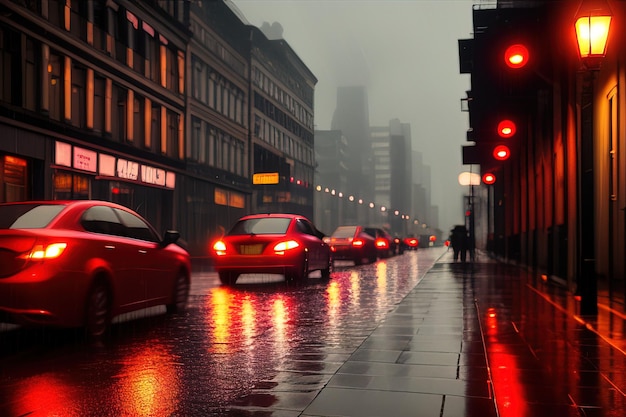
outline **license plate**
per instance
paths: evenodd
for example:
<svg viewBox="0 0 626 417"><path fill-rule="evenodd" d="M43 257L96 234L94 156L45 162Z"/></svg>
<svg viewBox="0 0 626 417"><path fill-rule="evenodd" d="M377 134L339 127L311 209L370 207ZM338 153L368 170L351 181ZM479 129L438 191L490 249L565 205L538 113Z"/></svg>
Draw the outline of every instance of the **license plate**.
<svg viewBox="0 0 626 417"><path fill-rule="evenodd" d="M254 244L252 245L240 245L240 254L245 255L256 255L261 254L263 249L263 245L261 244Z"/></svg>

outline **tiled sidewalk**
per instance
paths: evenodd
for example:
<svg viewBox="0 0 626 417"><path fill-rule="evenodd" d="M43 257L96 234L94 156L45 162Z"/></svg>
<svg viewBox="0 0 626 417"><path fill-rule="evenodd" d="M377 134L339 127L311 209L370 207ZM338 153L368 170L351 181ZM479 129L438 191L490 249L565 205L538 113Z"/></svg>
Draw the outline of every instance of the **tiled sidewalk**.
<svg viewBox="0 0 626 417"><path fill-rule="evenodd" d="M304 412L302 416L487 417L491 416L514 417L625 416L626 411L626 357L621 343L626 324L624 317L601 306L597 320L584 320L576 315L577 303L573 296L518 267L494 262L482 257L474 265L453 263L451 255L446 253L338 371Z"/></svg>

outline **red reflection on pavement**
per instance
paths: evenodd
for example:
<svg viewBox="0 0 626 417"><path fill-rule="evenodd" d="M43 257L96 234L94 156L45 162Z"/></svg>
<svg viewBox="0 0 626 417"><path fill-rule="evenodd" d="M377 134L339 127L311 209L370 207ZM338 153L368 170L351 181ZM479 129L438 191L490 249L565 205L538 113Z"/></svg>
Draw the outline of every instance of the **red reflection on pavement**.
<svg viewBox="0 0 626 417"><path fill-rule="evenodd" d="M48 374L42 374L28 379L23 385L16 389L13 404L9 404L12 410L4 410L11 415L29 415L35 410L47 410L48 415L70 415L73 413L67 412L76 406L77 394L72 387L54 375Z"/></svg>
<svg viewBox="0 0 626 417"><path fill-rule="evenodd" d="M492 307L486 311L486 336L490 351L488 355L490 370L492 379L500 417L523 417L528 415L528 412L524 392L524 388L520 381L520 376L515 355L508 351L507 344L499 342L499 335L498 318L496 309Z"/></svg>

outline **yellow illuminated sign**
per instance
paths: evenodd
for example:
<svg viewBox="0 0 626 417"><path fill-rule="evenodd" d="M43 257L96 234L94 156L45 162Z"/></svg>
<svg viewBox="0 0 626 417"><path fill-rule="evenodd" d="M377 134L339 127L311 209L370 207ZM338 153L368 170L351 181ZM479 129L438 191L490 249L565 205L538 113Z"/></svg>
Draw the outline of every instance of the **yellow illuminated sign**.
<svg viewBox="0 0 626 417"><path fill-rule="evenodd" d="M271 173L257 173L253 174L253 184L278 184L279 182L279 174L278 172L275 172Z"/></svg>

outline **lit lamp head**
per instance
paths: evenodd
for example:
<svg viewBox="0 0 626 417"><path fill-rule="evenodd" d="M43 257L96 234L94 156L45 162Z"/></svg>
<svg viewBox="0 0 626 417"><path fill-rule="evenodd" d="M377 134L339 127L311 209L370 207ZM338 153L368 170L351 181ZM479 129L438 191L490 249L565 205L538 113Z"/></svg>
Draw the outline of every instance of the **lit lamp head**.
<svg viewBox="0 0 626 417"><path fill-rule="evenodd" d="M606 54L609 31L612 18L612 14L607 2L604 0L584 0L581 5L577 13L575 21L575 29L579 55L586 68L592 70L598 70L602 60Z"/></svg>

